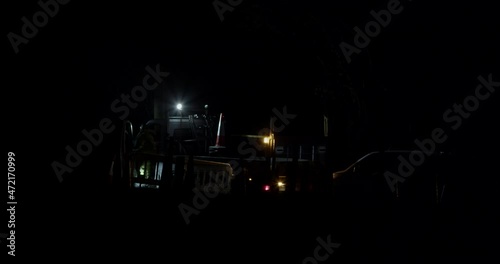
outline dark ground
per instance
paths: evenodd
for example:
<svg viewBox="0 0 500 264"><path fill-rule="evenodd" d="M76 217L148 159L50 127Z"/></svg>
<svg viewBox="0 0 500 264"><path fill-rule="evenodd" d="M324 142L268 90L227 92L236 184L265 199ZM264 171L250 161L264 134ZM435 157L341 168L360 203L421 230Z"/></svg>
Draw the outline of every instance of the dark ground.
<svg viewBox="0 0 500 264"><path fill-rule="evenodd" d="M433 208L414 206L403 204L394 204L389 207L373 207L368 204L352 204L341 202L329 196L308 194L250 197L228 197L211 200L208 206L197 215L191 216L189 226L185 223L175 203L162 201L159 195L148 195L131 194L109 197L96 195L90 199L49 206L46 216L39 219L36 241L20 243L20 252L24 252L22 245L33 244L39 250L31 251L41 257L56 258L74 256L123 259L135 257L142 259L154 258L177 263L190 263L202 261L224 263L302 263L303 259L312 255L318 243L316 239L321 236L325 241L329 235L332 242L342 244L324 263L364 263L376 261L383 263L426 263L433 261L448 263L464 260L486 263L494 263L496 247L495 239L498 229L494 209L480 201L471 200L461 204L446 204Z"/></svg>

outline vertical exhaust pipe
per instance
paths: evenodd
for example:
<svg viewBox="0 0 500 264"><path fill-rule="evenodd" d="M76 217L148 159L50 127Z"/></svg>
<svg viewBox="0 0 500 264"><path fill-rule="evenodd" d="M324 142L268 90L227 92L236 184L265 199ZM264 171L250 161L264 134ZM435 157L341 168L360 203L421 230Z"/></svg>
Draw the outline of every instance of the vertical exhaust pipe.
<svg viewBox="0 0 500 264"><path fill-rule="evenodd" d="M224 119L223 113L221 113L220 116L218 126L216 142L215 146L217 147L221 147L224 146L225 142L225 131L223 119Z"/></svg>

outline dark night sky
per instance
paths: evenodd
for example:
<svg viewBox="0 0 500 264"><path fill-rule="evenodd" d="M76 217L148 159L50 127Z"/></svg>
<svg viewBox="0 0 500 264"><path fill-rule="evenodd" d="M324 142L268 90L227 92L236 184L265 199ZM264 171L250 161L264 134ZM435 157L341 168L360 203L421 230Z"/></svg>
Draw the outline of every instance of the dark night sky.
<svg viewBox="0 0 500 264"><path fill-rule="evenodd" d="M225 13L225 21L220 21L210 1L178 1L159 4L152 1L121 2L115 5L74 1L60 7L58 14L26 45L21 45L19 54L15 54L5 37L4 99L15 104L5 109L8 137L8 148L29 150L24 162L39 161L40 182L56 183L50 168L51 161L65 157L64 146L78 143L81 138L80 130L94 128L103 117L118 118L109 109L111 102L140 82L145 73L144 66L159 64L173 74L166 80L174 101L179 97L188 104L197 105L209 104L217 112L225 112L233 127L244 133L256 133L267 121L272 109L287 105L290 113L297 113L302 123L296 125L297 133L302 133L317 121L322 108L313 90L325 84L325 76L332 73L331 68L325 69L318 59L331 58L342 39L352 44L354 26L363 26L372 19L369 11L384 8L388 1L256 1L246 0L232 12ZM366 82L359 90L359 96L365 105L366 142L376 137L369 134L382 134L387 147L411 145L415 136L428 135L430 130L440 123L443 111L470 94L477 84L477 75L490 73L500 81L499 23L496 9L488 1L436 3L432 1L401 1L404 7L360 55L353 55L353 63L343 67ZM467 141L469 146L493 146L487 138L494 135L492 127L496 119L494 106L498 105L498 97L493 97L478 112L467 129L457 134L455 143ZM20 33L23 16L30 16L40 8L33 0L21 5L17 1L3 8L4 36L9 32ZM106 166L114 141L110 140L86 161L82 173ZM153 114L146 111L147 100L130 116L145 121ZM335 60L329 60L329 66L335 65Z"/></svg>

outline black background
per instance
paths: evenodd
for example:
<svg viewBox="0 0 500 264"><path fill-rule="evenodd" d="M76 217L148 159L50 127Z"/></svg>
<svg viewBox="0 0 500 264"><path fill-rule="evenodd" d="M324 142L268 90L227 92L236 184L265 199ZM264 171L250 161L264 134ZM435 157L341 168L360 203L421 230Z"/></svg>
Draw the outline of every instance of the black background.
<svg viewBox="0 0 500 264"><path fill-rule="evenodd" d="M100 203L90 197L101 192L116 142L114 135L107 135L103 143L59 184L51 166L52 161L64 159L66 145L76 145L82 138L81 129L95 129L103 117L119 120L110 109L111 102L141 82L147 65L159 65L172 74L166 80L173 102L181 101L194 106L209 104L215 113L224 112L231 132L253 134L266 125L272 109L287 106L288 112L299 115L297 125L290 128L292 134L314 134L321 130L323 99L331 99L329 93L318 96L316 91L323 86L342 94L343 88L325 84L328 77L336 71L330 67L343 59L339 47L341 40L353 44L354 26L362 27L372 19L370 11L385 8L388 1L244 1L231 12L226 12L224 21L220 21L211 1L137 1L114 3L75 1L60 6L59 13L15 54L7 38L3 42L3 93L4 103L3 134L5 150L16 152L18 213L21 224L19 239L20 255L30 255L26 247L52 241L55 252L62 241L49 238L53 234L79 228L79 223L58 222L57 217L64 208L81 206L80 198ZM427 138L435 127L446 126L442 119L443 112L473 93L478 83L477 77L492 74L493 80L500 81L500 48L498 9L488 1L461 2L453 1L442 2L416 0L400 2L404 8L359 55L354 54L352 64L340 63L354 80L360 105L356 127L333 127L341 135L357 134L341 148L352 150L345 162L353 162L352 158L377 148L412 148L414 138ZM497 92L479 106L457 131L449 131L449 140L439 148L457 154L455 183L457 195L472 216L463 223L476 240L494 233L498 218L494 213L497 207L495 198L498 191L498 96ZM7 1L2 8L4 37L11 31L20 35L23 15L30 19L40 8L36 1ZM138 123L151 119L150 102L147 98L129 117ZM342 110L349 116L351 102L346 102ZM337 105L327 104L328 111L335 111ZM331 142L344 141L337 137ZM32 225L32 219L41 219Z"/></svg>

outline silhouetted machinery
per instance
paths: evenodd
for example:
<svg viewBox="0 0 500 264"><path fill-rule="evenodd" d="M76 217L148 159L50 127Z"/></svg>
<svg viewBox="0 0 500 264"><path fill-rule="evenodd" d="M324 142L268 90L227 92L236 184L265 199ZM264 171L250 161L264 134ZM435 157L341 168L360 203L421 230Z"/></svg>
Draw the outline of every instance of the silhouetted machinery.
<svg viewBox="0 0 500 264"><path fill-rule="evenodd" d="M208 154L210 149L219 149L224 147L219 144L221 135L223 136L223 117L221 113L218 123L214 117L204 114L174 115L164 119L153 119L140 126L139 132L135 133L133 124L129 121L125 121L121 135L119 151L112 165L111 173L114 184L118 184L127 188L143 188L162 189L173 192L190 191L194 188L217 188L219 192L230 193L233 170L229 163L220 162L196 158Z"/></svg>

